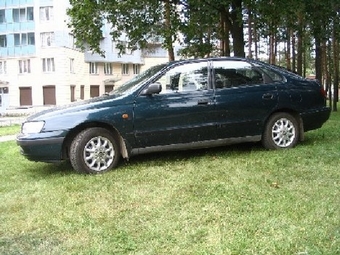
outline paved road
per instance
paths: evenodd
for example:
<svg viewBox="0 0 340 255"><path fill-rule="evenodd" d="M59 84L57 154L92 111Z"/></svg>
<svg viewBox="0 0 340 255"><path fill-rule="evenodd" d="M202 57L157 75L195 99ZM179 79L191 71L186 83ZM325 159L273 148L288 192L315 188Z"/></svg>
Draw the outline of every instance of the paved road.
<svg viewBox="0 0 340 255"><path fill-rule="evenodd" d="M4 126L19 125L27 118L25 117L0 117L0 128ZM0 136L0 142L2 142L14 140L16 139L16 135L6 135L4 136Z"/></svg>
<svg viewBox="0 0 340 255"><path fill-rule="evenodd" d="M20 124L19 125L28 117L23 116L25 117L0 117L0 127L5 126L16 125Z"/></svg>
<svg viewBox="0 0 340 255"><path fill-rule="evenodd" d="M0 142L11 141L12 140L16 140L16 136L18 135L8 135L4 136L0 136Z"/></svg>

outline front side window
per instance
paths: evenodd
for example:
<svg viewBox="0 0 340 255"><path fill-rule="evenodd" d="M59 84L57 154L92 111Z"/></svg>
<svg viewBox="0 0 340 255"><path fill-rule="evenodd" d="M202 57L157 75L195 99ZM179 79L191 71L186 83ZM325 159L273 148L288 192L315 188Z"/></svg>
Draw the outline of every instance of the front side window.
<svg viewBox="0 0 340 255"><path fill-rule="evenodd" d="M55 72L55 69L54 58L43 58L42 62L43 66L42 65L43 69L43 72Z"/></svg>
<svg viewBox="0 0 340 255"><path fill-rule="evenodd" d="M174 67L168 71L163 75L156 81L162 85L162 90L161 94L168 93L175 93L183 91L190 91L205 90L209 88L208 77L208 71L207 62L201 62L197 63L190 63Z"/></svg>
<svg viewBox="0 0 340 255"><path fill-rule="evenodd" d="M28 59L26 60L19 60L19 72L20 74L29 73L31 72L30 67L30 60Z"/></svg>

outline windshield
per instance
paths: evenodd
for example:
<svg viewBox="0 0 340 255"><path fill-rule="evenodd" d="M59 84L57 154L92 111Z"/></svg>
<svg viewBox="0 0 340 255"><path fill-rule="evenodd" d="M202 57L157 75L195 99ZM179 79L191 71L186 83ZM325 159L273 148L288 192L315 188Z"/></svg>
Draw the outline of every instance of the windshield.
<svg viewBox="0 0 340 255"><path fill-rule="evenodd" d="M157 65L150 68L126 82L120 86L113 90L109 93L110 95L115 94L122 94L132 89L137 85L146 80L150 78L155 74L158 72L168 64L159 64L161 65Z"/></svg>

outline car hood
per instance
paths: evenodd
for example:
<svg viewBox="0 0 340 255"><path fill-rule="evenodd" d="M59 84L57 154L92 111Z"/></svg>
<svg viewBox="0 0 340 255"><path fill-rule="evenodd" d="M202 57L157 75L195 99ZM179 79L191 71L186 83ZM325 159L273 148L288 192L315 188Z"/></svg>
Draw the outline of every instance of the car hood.
<svg viewBox="0 0 340 255"><path fill-rule="evenodd" d="M125 95L125 97L118 95L104 95L90 99L72 103L67 105L54 107L34 114L28 117L26 121L31 121L46 120L51 118L55 118L57 116L64 116L78 114L81 112L95 111L102 108L112 107L118 105L127 104L131 102Z"/></svg>

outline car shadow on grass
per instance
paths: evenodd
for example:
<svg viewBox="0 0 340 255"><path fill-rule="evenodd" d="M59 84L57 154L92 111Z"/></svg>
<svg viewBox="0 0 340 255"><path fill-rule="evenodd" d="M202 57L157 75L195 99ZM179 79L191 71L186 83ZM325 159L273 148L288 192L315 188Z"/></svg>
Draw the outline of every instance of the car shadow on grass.
<svg viewBox="0 0 340 255"><path fill-rule="evenodd" d="M64 162L56 163L35 163L31 165L26 167L25 171L30 173L31 177L34 178L54 178L58 176L62 176L69 175L77 174L72 168L72 167L69 161L62 161Z"/></svg>
<svg viewBox="0 0 340 255"><path fill-rule="evenodd" d="M222 156L228 156L232 155L236 153L246 154L254 151L258 151L265 150L260 143L241 143L243 144L238 144L208 148L194 149L190 150L172 151L167 151L151 153L138 155L131 157L128 162L125 162L126 165L131 165L151 162L152 161L162 162L163 161L177 161L175 160L185 161L207 156L215 157ZM124 164L121 164L120 167L124 167Z"/></svg>

